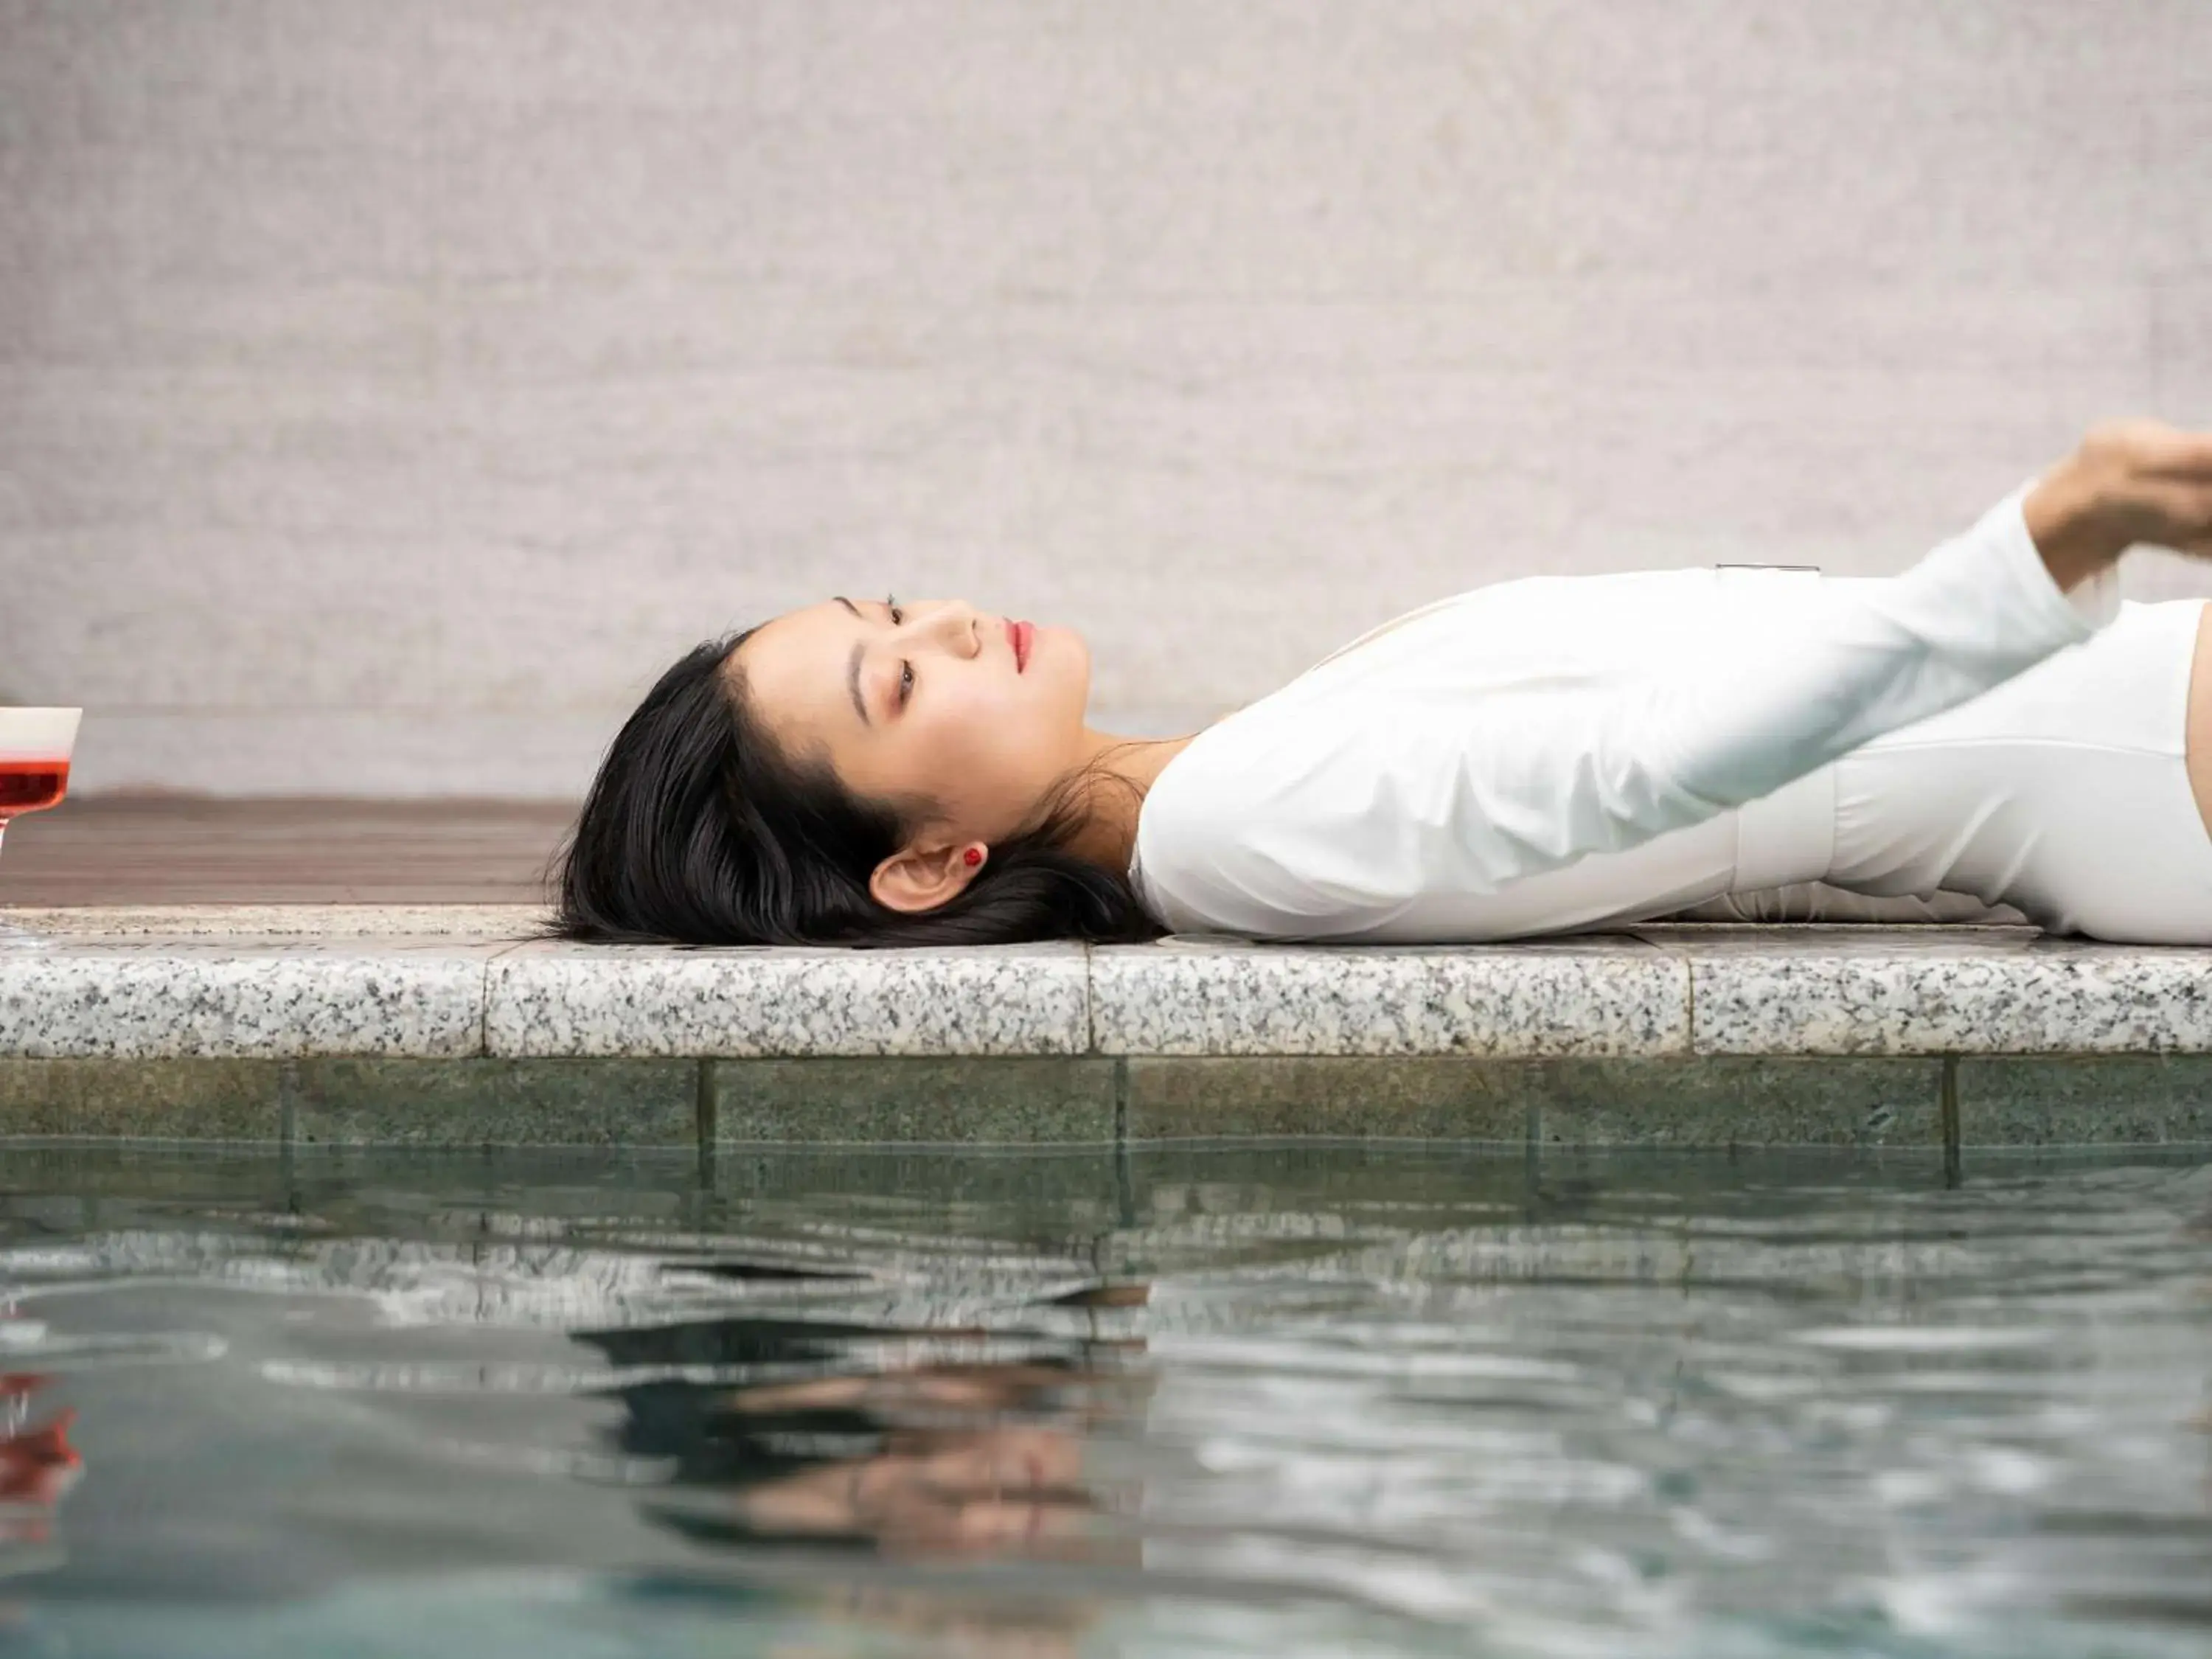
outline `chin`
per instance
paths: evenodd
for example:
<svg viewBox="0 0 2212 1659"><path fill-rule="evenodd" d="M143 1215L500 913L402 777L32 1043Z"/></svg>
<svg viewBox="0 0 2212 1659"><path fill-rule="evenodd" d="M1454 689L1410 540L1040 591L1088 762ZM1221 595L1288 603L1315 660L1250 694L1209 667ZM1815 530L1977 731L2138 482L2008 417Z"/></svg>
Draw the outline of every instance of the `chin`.
<svg viewBox="0 0 2212 1659"><path fill-rule="evenodd" d="M1090 654L1087 642L1078 629L1062 623L1036 624L1034 655L1049 652L1057 656L1073 659L1087 676Z"/></svg>
<svg viewBox="0 0 2212 1659"><path fill-rule="evenodd" d="M1037 625L1028 672L1043 668L1055 682L1065 682L1072 687L1079 707L1087 705L1091 665L1091 656L1086 640L1074 629L1055 624Z"/></svg>

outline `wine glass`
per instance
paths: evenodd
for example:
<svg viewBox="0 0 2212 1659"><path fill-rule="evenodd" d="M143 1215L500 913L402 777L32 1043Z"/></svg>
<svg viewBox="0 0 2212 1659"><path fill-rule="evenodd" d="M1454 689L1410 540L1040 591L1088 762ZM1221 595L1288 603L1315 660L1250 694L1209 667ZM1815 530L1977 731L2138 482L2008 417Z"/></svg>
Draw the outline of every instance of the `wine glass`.
<svg viewBox="0 0 2212 1659"><path fill-rule="evenodd" d="M81 709L57 708L0 708L0 842L3 842L7 824L15 816L57 806L65 794ZM47 941L21 927L0 920L0 948L38 948Z"/></svg>

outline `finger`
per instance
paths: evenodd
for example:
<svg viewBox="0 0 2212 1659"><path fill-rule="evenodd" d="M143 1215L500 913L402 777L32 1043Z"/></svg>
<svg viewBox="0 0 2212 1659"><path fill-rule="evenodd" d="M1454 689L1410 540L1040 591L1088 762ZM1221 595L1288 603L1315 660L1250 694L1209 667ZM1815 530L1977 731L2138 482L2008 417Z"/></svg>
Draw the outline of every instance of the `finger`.
<svg viewBox="0 0 2212 1659"><path fill-rule="evenodd" d="M2137 483L2132 494L2140 515L2131 532L2137 542L2187 551L2212 534L2212 483L2144 480Z"/></svg>
<svg viewBox="0 0 2212 1659"><path fill-rule="evenodd" d="M2190 431L2169 428L2153 428L2142 430L2136 436L2138 469L2146 477L2175 481L2212 483L2212 432Z"/></svg>

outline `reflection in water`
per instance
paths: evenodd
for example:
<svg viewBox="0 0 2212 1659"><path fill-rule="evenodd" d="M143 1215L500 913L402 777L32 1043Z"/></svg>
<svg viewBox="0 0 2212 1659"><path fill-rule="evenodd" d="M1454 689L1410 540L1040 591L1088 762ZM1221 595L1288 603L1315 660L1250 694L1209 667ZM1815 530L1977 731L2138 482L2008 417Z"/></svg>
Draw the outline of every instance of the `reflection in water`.
<svg viewBox="0 0 2212 1659"><path fill-rule="evenodd" d="M577 1334L618 1370L751 1372L767 1380L735 1383L664 1376L615 1390L623 1417L608 1437L621 1455L665 1470L665 1486L643 1506L651 1520L699 1546L746 1553L786 1547L857 1550L881 1561L918 1565L995 1561L1098 1570L1140 1568L1143 1546L1121 1520L1137 1506L1136 1482L1103 1472L1093 1436L1140 1413L1148 1377L1129 1363L1142 1355L1142 1339L1063 1339L1023 1330L846 1325L831 1322L737 1317ZM905 1638L908 1650L1044 1659L1070 1655L1104 1610L1095 1597L1066 1594L1043 1601L860 1578L818 1587L806 1600L817 1615ZM1052 1298L1057 1306L1141 1307L1146 1286L1119 1284ZM1010 1346L1026 1350L1017 1358L988 1356Z"/></svg>
<svg viewBox="0 0 2212 1659"><path fill-rule="evenodd" d="M40 1373L0 1373L0 1577L21 1572L43 1563L46 1547L53 1542L52 1514L82 1474L82 1457L67 1437L77 1413L65 1408L42 1420L33 1420L31 1399L52 1380Z"/></svg>
<svg viewBox="0 0 2212 1659"><path fill-rule="evenodd" d="M758 1318L731 1319L579 1334L617 1367L756 1371L774 1379L742 1384L664 1379L621 1389L624 1419L613 1438L627 1455L668 1462L676 1491L717 1501L653 1504L654 1516L696 1540L727 1543L793 1542L860 1546L896 1559L1001 1556L1075 1563L1136 1565L1136 1541L1108 1523L1130 1495L1109 1491L1085 1464L1085 1438L1103 1422L1123 1420L1140 1405L1146 1378L1114 1363L1143 1349L1141 1340L1062 1340L1013 1330L877 1328ZM962 1347L1005 1346L1012 1340L1036 1349L1021 1359L951 1357ZM1144 1286L1101 1287L1101 1304L1142 1305ZM901 1362L916 1346L945 1356Z"/></svg>
<svg viewBox="0 0 2212 1659"><path fill-rule="evenodd" d="M1770 1659L1820 1651L1918 1659L2200 1654L2212 1632L2212 1169L2179 1161L2026 1162L1947 1188L1940 1164L1813 1158L1486 1160L1456 1151L1218 1149L1112 1158L748 1157L703 1185L690 1167L550 1160L15 1160L0 1199L0 1568L40 1646L16 1646L0 1607L0 1654L241 1656L322 1650L507 1654L1304 1655L1461 1653Z"/></svg>
<svg viewBox="0 0 2212 1659"><path fill-rule="evenodd" d="M58 1565L62 1556L54 1531L54 1512L82 1474L83 1459L67 1437L77 1413L67 1407L43 1416L34 1411L33 1400L52 1380L43 1372L0 1372L0 1643L6 1643L28 1616L22 1604L7 1594L4 1582ZM16 1322L13 1309L0 1310L0 1358L10 1346L27 1346L42 1334L36 1326Z"/></svg>

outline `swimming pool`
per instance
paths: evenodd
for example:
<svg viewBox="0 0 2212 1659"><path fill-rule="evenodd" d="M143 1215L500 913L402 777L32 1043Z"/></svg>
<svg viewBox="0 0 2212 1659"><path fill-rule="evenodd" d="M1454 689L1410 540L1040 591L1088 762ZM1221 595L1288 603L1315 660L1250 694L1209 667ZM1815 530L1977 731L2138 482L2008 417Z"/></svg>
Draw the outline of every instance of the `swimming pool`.
<svg viewBox="0 0 2212 1659"><path fill-rule="evenodd" d="M1011 1152L724 1148L703 1168L694 1158L14 1147L1 1165L0 1655L2182 1655L2212 1643L2212 1174L2203 1152L1984 1156L1954 1185L1934 1152L1511 1154L1447 1146L1244 1145Z"/></svg>

